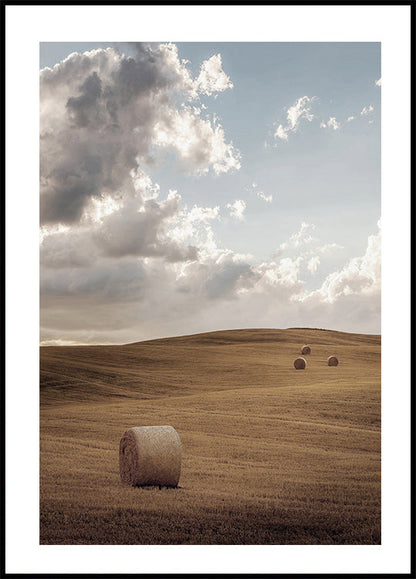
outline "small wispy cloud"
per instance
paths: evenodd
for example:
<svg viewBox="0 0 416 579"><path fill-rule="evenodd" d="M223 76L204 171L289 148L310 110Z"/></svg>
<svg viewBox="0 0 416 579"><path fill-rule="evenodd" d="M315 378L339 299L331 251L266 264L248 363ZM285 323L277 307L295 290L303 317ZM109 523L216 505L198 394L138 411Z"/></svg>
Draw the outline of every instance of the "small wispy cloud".
<svg viewBox="0 0 416 579"><path fill-rule="evenodd" d="M273 197L270 193L270 195L265 194L262 190L259 189L257 183L253 182L252 185L252 191L254 191L258 197L268 203L271 203L273 199Z"/></svg>
<svg viewBox="0 0 416 579"><path fill-rule="evenodd" d="M379 87L381 87L382 83L382 77L379 78L379 79L375 81L375 85Z"/></svg>
<svg viewBox="0 0 416 579"><path fill-rule="evenodd" d="M365 106L363 108L360 114L361 116L365 116L369 114L374 111L374 107L371 105L367 106L369 107Z"/></svg>
<svg viewBox="0 0 416 579"><path fill-rule="evenodd" d="M310 272L314 276L320 263L320 259L319 256L314 256L310 258L307 264L307 268Z"/></svg>
<svg viewBox="0 0 416 579"><path fill-rule="evenodd" d="M331 244L326 244L317 248L318 251L324 254L327 254L335 250L342 249L344 247L336 243L329 243Z"/></svg>
<svg viewBox="0 0 416 579"><path fill-rule="evenodd" d="M267 195L261 191L258 191L257 194L257 196L265 201L265 202L270 203L272 202L273 198L272 194L268 195Z"/></svg>
<svg viewBox="0 0 416 579"><path fill-rule="evenodd" d="M280 124L276 130L274 136L286 141L288 140L288 133L290 129L288 128L285 129L281 124Z"/></svg>
<svg viewBox="0 0 416 579"><path fill-rule="evenodd" d="M354 114L347 117L345 121L341 122L334 116L330 116L328 120L312 112L312 104L314 100L318 100L317 96L312 97L304 96L296 100L294 104L287 109L287 121L286 125L279 123L273 135L275 140L288 141L290 133L296 132L302 119L306 119L310 122L314 119L318 120L320 129L331 129L338 132L346 123L349 123L357 118L358 114ZM362 116L367 116L374 112L374 106L371 104L367 106L364 106L359 114ZM381 86L381 78L374 83L378 86ZM278 144L274 143L272 146L276 148Z"/></svg>
<svg viewBox="0 0 416 579"><path fill-rule="evenodd" d="M287 141L289 132L296 132L300 123L301 119L305 119L309 121L313 121L314 115L311 110L311 104L315 97L304 96L297 99L293 105L287 109L287 123L285 127L280 123L274 134L275 139L278 138Z"/></svg>
<svg viewBox="0 0 416 579"><path fill-rule="evenodd" d="M290 130L296 130L299 124L301 118L305 118L310 122L314 117L311 111L311 107L309 103L313 100L307 96L303 96L296 101L294 105L287 110L287 117L289 124Z"/></svg>
<svg viewBox="0 0 416 579"><path fill-rule="evenodd" d="M335 117L330 117L330 119L325 123L323 120L320 124L320 127L323 128L332 128L334 131L339 129L341 126L341 124L337 121Z"/></svg>
<svg viewBox="0 0 416 579"><path fill-rule="evenodd" d="M310 224L306 222L302 222L299 230L290 237L290 240L295 248L299 247L301 245L307 245L314 241L314 237L311 235L311 231L315 230L316 228L314 224Z"/></svg>
<svg viewBox="0 0 416 579"><path fill-rule="evenodd" d="M245 219L244 212L246 208L246 204L245 201L241 200L237 200L232 203L233 204L230 203L225 206L230 210L230 215L236 219L240 221L242 221Z"/></svg>

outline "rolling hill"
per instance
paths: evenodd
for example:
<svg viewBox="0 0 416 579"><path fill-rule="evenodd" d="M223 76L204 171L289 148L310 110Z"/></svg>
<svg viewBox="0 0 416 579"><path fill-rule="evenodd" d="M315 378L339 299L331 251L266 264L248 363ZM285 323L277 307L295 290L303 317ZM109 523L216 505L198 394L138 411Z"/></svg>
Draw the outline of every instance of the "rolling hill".
<svg viewBox="0 0 416 579"><path fill-rule="evenodd" d="M380 467L381 337L304 328L284 329L248 329L213 332L113 346L42 347L40 354L40 420L41 430L40 485L40 540L42 544L380 544L381 471ZM131 426L172 424L181 438L183 451L181 478L177 489L160 489L156 487L130 488L121 484L118 467L118 445L123 432ZM306 342L312 347L306 370L295 370L293 362ZM338 367L328 367L325 360L334 353L341 361Z"/></svg>

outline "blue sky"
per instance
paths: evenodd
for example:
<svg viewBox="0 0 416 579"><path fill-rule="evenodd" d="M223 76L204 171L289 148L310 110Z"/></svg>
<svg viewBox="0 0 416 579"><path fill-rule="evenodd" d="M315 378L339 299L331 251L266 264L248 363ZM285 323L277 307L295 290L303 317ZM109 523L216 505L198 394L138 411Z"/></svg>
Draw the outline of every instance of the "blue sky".
<svg viewBox="0 0 416 579"><path fill-rule="evenodd" d="M111 341L125 341L230 327L286 327L292 325L307 325L373 333L380 331L380 156L381 56L379 43L209 43L179 42L165 54L157 42L139 53L134 44L94 43L41 43L39 67L56 67L40 73L45 103L41 132L50 135L45 125L52 124L50 111L54 111L55 130L77 151L77 138L84 143L89 130L88 150L104 149L91 119L95 109L87 104L94 90L84 83L97 71L100 85L113 93L118 91L99 58L111 59L105 49L112 46L121 56L116 65L123 69L122 59L134 61L136 78L153 54L159 55L164 87L180 68L181 81L165 91L163 104L169 100L169 122L159 119L133 77L129 78L137 103L127 112L133 116L123 129L129 133L121 142L131 141L141 171L159 191L152 201L159 214L171 191L177 191L177 207L152 233L164 247L174 239L181 257L164 254L153 238L146 250L142 234L156 218L133 223L134 236L123 250L113 227L121 228L122 207L113 208L111 216L105 217L95 238L105 239L107 254L99 249L96 260L87 267L73 256L80 238L87 249L89 245L84 236L87 202L76 217L51 212L61 188L65 193L64 181L50 180L59 167L80 161L67 153L63 165L58 157L59 144L48 135L50 150L44 158L45 208L42 289L42 324L45 343ZM141 268L141 284L134 282L128 317L125 298L120 300L118 321L97 322L98 310L82 316L99 278L109 284L110 258L117 259L113 266L124 273ZM149 320L143 313L157 307L154 301L156 295L163 303L161 320ZM141 106L155 120L135 129L133 125L141 114ZM137 131L153 136L148 150L136 140ZM94 184L85 194L88 203L104 195ZM98 49L80 61L72 53ZM117 187L106 190L107 200L121 194ZM73 110L78 126L68 124L69 109ZM82 267L83 284L74 281L78 267ZM169 125L177 114L181 120L176 131ZM183 139L195 144L194 151L184 150ZM69 291L56 285L66 276ZM99 159L100 168L108 162L105 151ZM164 283L171 283L169 295L160 290ZM117 238L117 249L110 247L109 237ZM87 326L74 323L74 311ZM160 123L164 124L164 142L160 141ZM196 247L199 257L183 247ZM159 280L158 291L148 289ZM108 297L99 296L104 309ZM52 255L63 255L58 265ZM127 187L123 176L118 187ZM91 287L84 281L91 275Z"/></svg>

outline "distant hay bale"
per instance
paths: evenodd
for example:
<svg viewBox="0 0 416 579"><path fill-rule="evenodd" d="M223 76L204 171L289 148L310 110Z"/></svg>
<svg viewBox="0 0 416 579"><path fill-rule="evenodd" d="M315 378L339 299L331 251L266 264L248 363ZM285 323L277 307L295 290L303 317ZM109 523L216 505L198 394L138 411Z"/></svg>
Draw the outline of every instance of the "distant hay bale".
<svg viewBox="0 0 416 579"><path fill-rule="evenodd" d="M306 360L302 357L297 357L299 358L295 359L294 364L295 369L305 369L307 364Z"/></svg>
<svg viewBox="0 0 416 579"><path fill-rule="evenodd" d="M327 362L328 362L328 366L337 366L339 362L336 356L329 356Z"/></svg>
<svg viewBox="0 0 416 579"><path fill-rule="evenodd" d="M181 442L179 436L173 427L165 425L166 426L154 426L132 427L125 432L120 440L119 451L119 464L121 481L132 486L141 486L156 485L172 487L176 487L179 481L181 468Z"/></svg>
<svg viewBox="0 0 416 579"><path fill-rule="evenodd" d="M304 345L302 348L301 353L304 355L309 355L311 353L311 349L309 345Z"/></svg>

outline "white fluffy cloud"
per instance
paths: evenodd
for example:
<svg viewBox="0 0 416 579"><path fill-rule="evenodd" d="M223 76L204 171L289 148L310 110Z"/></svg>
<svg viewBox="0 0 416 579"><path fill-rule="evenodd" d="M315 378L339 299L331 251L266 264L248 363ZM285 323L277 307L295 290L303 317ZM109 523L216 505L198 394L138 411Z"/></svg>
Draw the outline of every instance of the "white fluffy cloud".
<svg viewBox="0 0 416 579"><path fill-rule="evenodd" d="M277 128L275 132L274 136L279 138L279 139L287 141L288 139L289 128L285 128L280 124Z"/></svg>
<svg viewBox="0 0 416 579"><path fill-rule="evenodd" d="M240 221L242 221L245 219L244 212L246 208L246 204L245 201L241 200L236 200L232 203L230 203L225 206L230 210L230 215L236 219Z"/></svg>
<svg viewBox="0 0 416 579"><path fill-rule="evenodd" d="M304 296L303 301L312 300L316 298L330 304L334 303L343 296L360 295L379 297L381 289L381 226L379 221L378 226L379 229L378 234L369 236L366 252L363 256L351 259L341 270L330 274L325 280L320 288Z"/></svg>
<svg viewBox="0 0 416 579"><path fill-rule="evenodd" d="M202 63L200 73L196 81L196 86L198 91L203 94L210 95L216 92L220 92L233 87L233 85L229 77L224 72L222 68L222 60L220 54L217 54Z"/></svg>
<svg viewBox="0 0 416 579"><path fill-rule="evenodd" d="M379 87L381 87L382 83L382 77L379 78L379 79L375 81L375 85Z"/></svg>
<svg viewBox="0 0 416 579"><path fill-rule="evenodd" d="M312 99L307 96L303 96L296 101L287 111L288 127L292 130L296 130L299 124L301 118L305 118L306 120L311 121L314 117L311 111L311 105Z"/></svg>
<svg viewBox="0 0 416 579"><path fill-rule="evenodd" d="M223 127L215 119L212 123L209 119L203 119L190 108L185 108L181 110L171 110L155 124L155 134L153 144L163 148L171 148L177 152L182 166L185 170L190 170L200 174L206 174L211 168L216 174L225 173L232 169L240 169L240 156L231 143L226 143Z"/></svg>

